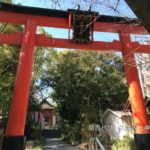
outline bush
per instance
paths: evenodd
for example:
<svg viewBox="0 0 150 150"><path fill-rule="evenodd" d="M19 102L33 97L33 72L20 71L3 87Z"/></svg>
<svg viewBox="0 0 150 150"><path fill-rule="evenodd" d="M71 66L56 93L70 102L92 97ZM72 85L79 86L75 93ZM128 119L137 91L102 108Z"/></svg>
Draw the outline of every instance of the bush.
<svg viewBox="0 0 150 150"><path fill-rule="evenodd" d="M44 145L45 141L46 140L42 137L37 139L34 141L34 147L42 147Z"/></svg>
<svg viewBox="0 0 150 150"><path fill-rule="evenodd" d="M100 134L99 133L98 137L100 141L103 145L112 145L112 142L108 133L106 132L104 132Z"/></svg>
<svg viewBox="0 0 150 150"><path fill-rule="evenodd" d="M118 139L113 141L113 150L135 150L133 138L132 140L131 138L127 136L122 139L123 140Z"/></svg>
<svg viewBox="0 0 150 150"><path fill-rule="evenodd" d="M79 131L73 128L69 127L68 130L68 132L64 133L62 133L62 138L64 141L73 145L77 145L75 144L80 143L81 139L81 136L79 132Z"/></svg>
<svg viewBox="0 0 150 150"><path fill-rule="evenodd" d="M64 141L70 144L75 145L81 142L80 126L78 123L76 123L71 125L67 122L69 121L63 120L59 120L59 122L58 131Z"/></svg>

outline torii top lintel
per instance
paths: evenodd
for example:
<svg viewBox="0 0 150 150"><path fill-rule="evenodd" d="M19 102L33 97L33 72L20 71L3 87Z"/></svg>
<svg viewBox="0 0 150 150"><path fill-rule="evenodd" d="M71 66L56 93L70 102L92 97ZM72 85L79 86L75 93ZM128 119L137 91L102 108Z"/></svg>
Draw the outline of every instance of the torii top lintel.
<svg viewBox="0 0 150 150"><path fill-rule="evenodd" d="M54 27L59 28L64 28L68 29L68 12L66 11L61 10L47 9L33 7L21 6L12 4L2 3L1 1L0 12L0 21L2 22L6 22L18 24L25 24L27 20L35 20L38 26ZM116 17L110 16L100 15L96 21L94 27L94 31L107 32L111 32L118 33L118 30L121 30L125 28L127 29L129 33L133 33L135 34L142 33L146 30L141 26L137 25L138 20L136 19L128 19L121 17Z"/></svg>
<svg viewBox="0 0 150 150"><path fill-rule="evenodd" d="M2 3L1 1L0 10L0 22L12 23L17 24L26 25L26 24L28 20L32 20L36 22L37 26L41 26L58 28L62 28L69 29L69 15L68 11L57 10L49 9L37 8L33 7L21 6L12 4ZM121 43L120 41L106 42L97 41L93 41L92 44L82 44L72 43L69 39L51 38L47 37L43 35L36 34L35 45L36 46L51 47L75 49L87 50L110 51L114 50L117 51L121 51L122 47ZM94 31L119 33L121 31L125 29L128 33L129 34L136 34L143 33L141 34L147 33L144 27L140 25L137 24L138 20L136 19L128 19L120 17L116 17L108 16L101 15L96 21L94 24ZM21 44L23 40L23 33L19 33L5 34L0 33L0 44L22 45ZM145 53L149 53L150 47L150 45L141 45L137 42L131 43L130 44L132 45L132 49L136 49L136 52Z"/></svg>

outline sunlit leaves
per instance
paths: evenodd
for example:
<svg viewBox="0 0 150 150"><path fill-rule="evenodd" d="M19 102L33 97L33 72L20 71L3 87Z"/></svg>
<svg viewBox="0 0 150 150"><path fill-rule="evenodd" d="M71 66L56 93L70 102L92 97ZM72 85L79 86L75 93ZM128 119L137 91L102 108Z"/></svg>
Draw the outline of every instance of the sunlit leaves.
<svg viewBox="0 0 150 150"><path fill-rule="evenodd" d="M48 61L47 67L44 74L43 73L41 85L45 85L50 86L53 88L52 98L57 102L58 106L58 112L64 119L69 120L71 124L76 122L78 120L83 120L87 118L91 121L98 120L99 116L99 110L98 103L101 102L101 109L103 112L106 108L121 109L123 104L126 100L126 88L122 81L124 77L122 62L121 58L114 54L83 51L65 51L61 52L51 51L47 59Z"/></svg>

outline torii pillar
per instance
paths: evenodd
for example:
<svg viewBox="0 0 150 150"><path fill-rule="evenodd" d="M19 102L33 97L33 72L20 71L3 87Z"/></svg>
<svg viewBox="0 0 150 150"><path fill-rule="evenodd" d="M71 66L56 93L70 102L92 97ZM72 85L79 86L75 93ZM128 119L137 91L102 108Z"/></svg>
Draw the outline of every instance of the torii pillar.
<svg viewBox="0 0 150 150"><path fill-rule="evenodd" d="M25 148L25 142L24 131L25 127L27 110L29 93L31 78L32 72L32 68L34 53L35 40L36 30L36 24L33 20L28 20L25 27L25 30L20 53L18 65L16 78L13 97L10 109L8 123L6 131L6 135L3 142L2 150L24 150Z"/></svg>
<svg viewBox="0 0 150 150"><path fill-rule="evenodd" d="M134 56L134 51L135 51L132 47L132 46L129 33L128 32L128 31L123 30L125 31L121 31L119 35L122 46L122 52L125 70L125 72L127 80L129 96L131 107L133 120L135 132L134 136L135 138L135 142L136 150L150 150L150 143L149 122L146 110L141 88L139 80L138 73Z"/></svg>

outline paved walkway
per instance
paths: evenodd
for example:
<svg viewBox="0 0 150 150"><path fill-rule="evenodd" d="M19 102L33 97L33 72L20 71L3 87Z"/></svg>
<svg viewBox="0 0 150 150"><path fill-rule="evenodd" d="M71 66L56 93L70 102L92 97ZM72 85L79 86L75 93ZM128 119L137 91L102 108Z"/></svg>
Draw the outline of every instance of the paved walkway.
<svg viewBox="0 0 150 150"><path fill-rule="evenodd" d="M44 146L44 150L80 150L78 149L77 148L72 146L68 144L66 144L59 139L55 138L53 139L48 139L46 140L46 144Z"/></svg>

